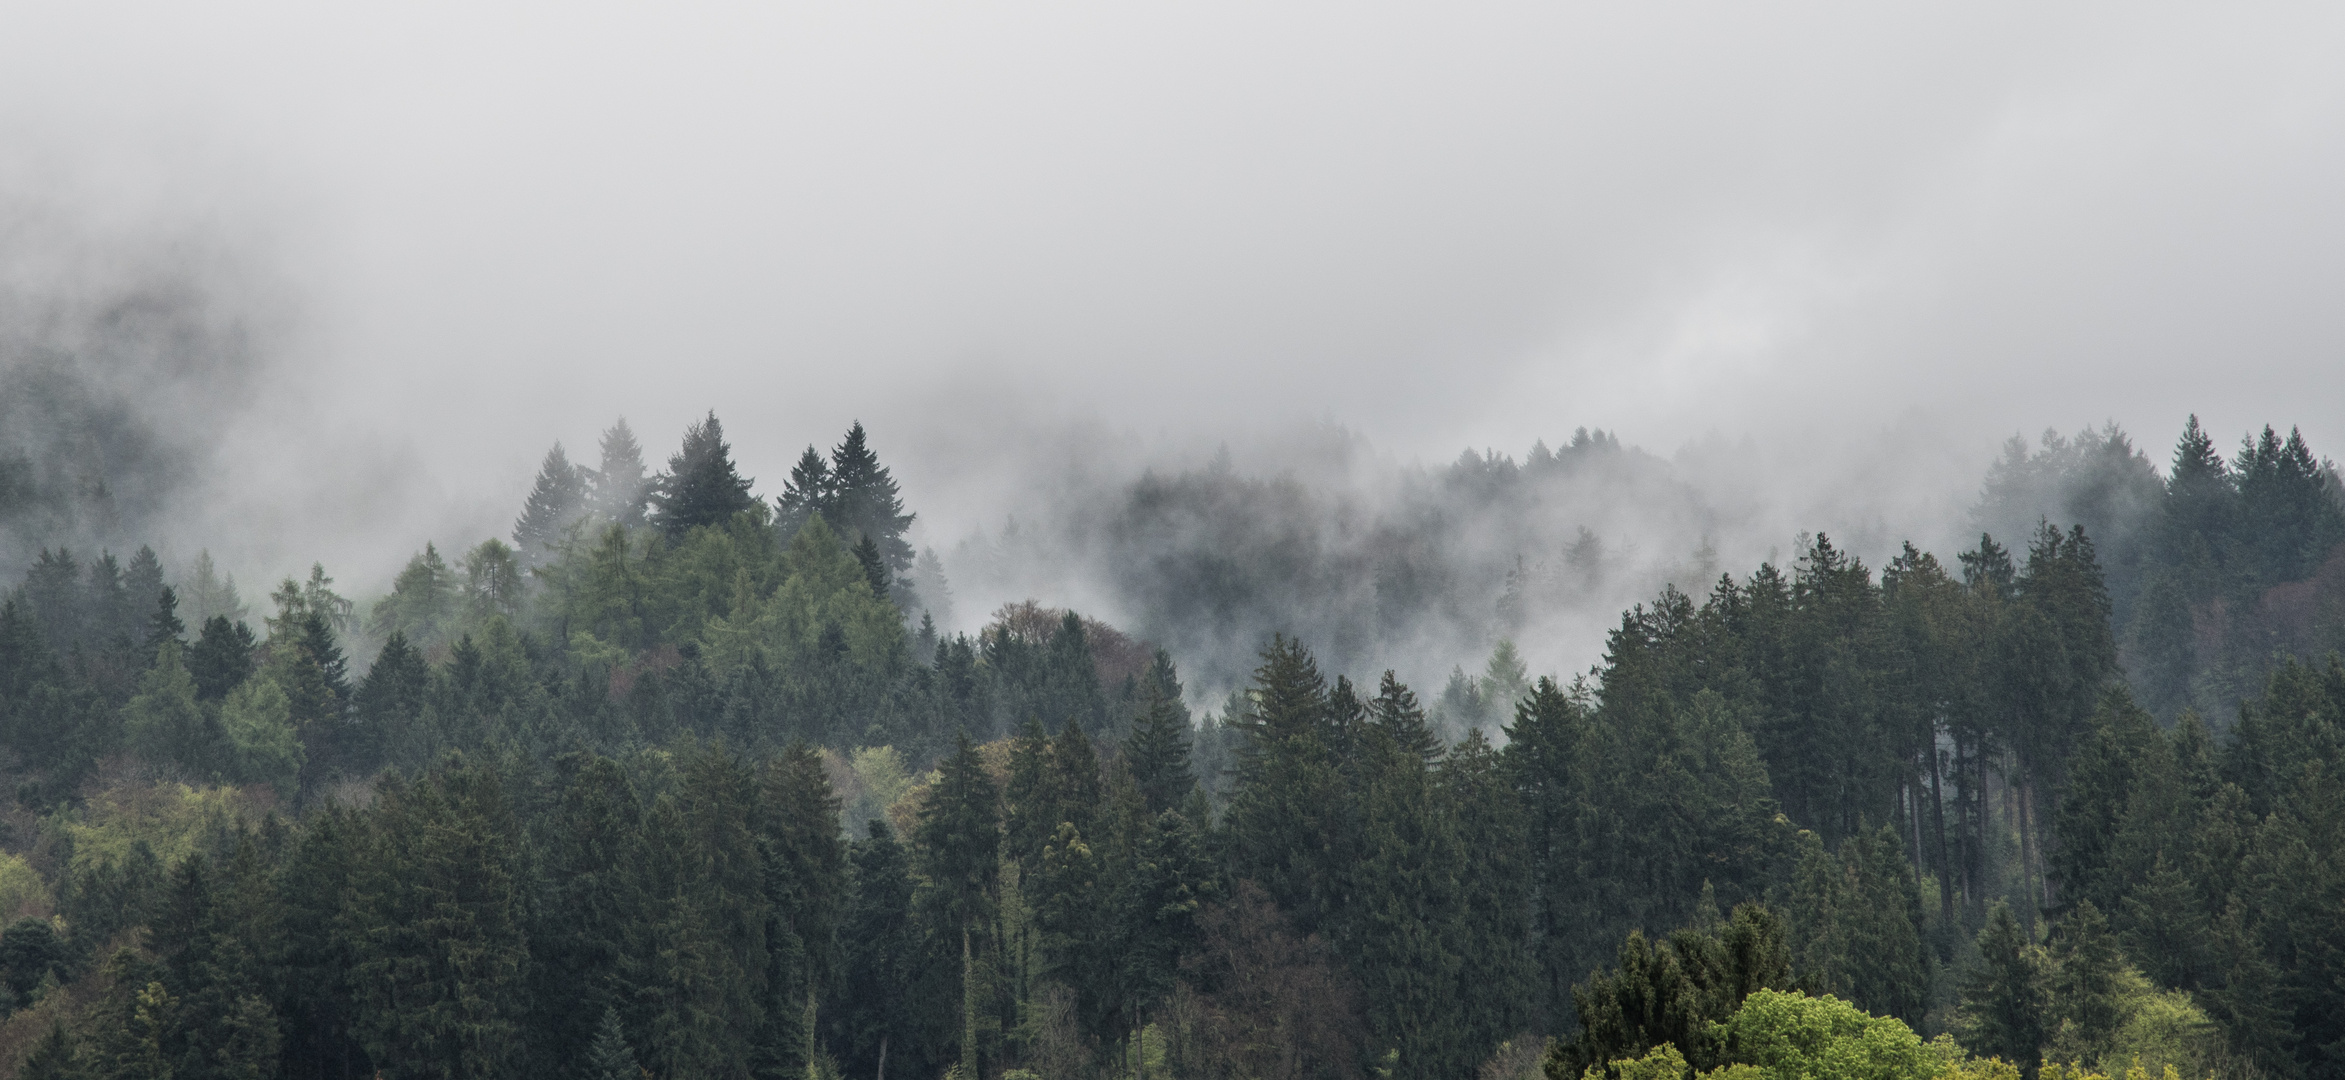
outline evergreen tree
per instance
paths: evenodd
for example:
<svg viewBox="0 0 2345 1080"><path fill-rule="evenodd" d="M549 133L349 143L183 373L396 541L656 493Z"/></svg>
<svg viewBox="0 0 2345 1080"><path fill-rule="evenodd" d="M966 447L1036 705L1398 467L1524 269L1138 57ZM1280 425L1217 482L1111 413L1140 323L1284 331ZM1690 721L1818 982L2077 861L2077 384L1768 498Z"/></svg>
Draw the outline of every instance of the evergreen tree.
<svg viewBox="0 0 2345 1080"><path fill-rule="evenodd" d="M392 1080L455 1080L506 1075L519 1060L528 960L523 924L521 854L501 785L489 770L459 761L411 785L389 784L380 789L370 852L353 876L342 929L351 941L350 981L356 1013L354 1026L369 1058Z"/></svg>
<svg viewBox="0 0 2345 1080"><path fill-rule="evenodd" d="M1964 1045L1979 1055L2000 1057L2030 1074L2036 1068L2045 1039L2046 983L2042 950L2030 943L2007 903L1998 899L1990 908L1986 925L1978 934L1979 966L1962 980L1958 1025Z"/></svg>
<svg viewBox="0 0 2345 1080"><path fill-rule="evenodd" d="M166 642L184 645L183 638L186 627L177 614L178 601L175 591L167 585L159 589L143 645L150 650L156 649Z"/></svg>
<svg viewBox="0 0 2345 1080"><path fill-rule="evenodd" d="M2125 959L2100 910L2085 899L2062 921L2054 932L2048 983L2051 1018L2062 1044L2082 1051L2082 1060L2098 1060L2109 1052L2124 1014L2121 985L2126 968Z"/></svg>
<svg viewBox="0 0 2345 1080"><path fill-rule="evenodd" d="M1226 815L1233 873L1254 882L1307 933L1319 930L1337 894L1337 873L1348 853L1341 848L1339 779L1326 739L1327 688L1314 660L1299 641L1275 635L1256 671L1246 714L1234 719L1241 737L1233 794Z"/></svg>
<svg viewBox="0 0 2345 1080"><path fill-rule="evenodd" d="M670 459L667 470L651 484L652 521L672 539L680 538L693 527L720 525L756 505L749 492L751 481L738 475L720 424L712 410L705 419L688 427L680 451Z"/></svg>
<svg viewBox="0 0 2345 1080"><path fill-rule="evenodd" d="M249 627L241 622L231 624L226 616L214 616L203 625L199 638L185 653L186 663L195 682L198 700L217 701L251 676L256 669L255 655L257 644Z"/></svg>
<svg viewBox="0 0 2345 1080"><path fill-rule="evenodd" d="M587 1045L584 1074L589 1080L643 1080L646 1074L638 1064L615 1006L606 1005L596 1025L595 1034Z"/></svg>
<svg viewBox="0 0 2345 1080"><path fill-rule="evenodd" d="M854 555L875 596L884 599L890 596L891 577L876 542L868 535L864 535L856 544L853 550Z"/></svg>
<svg viewBox="0 0 2345 1080"><path fill-rule="evenodd" d="M1412 691L1397 680L1394 671L1387 669L1382 676L1377 697L1369 709L1376 727L1399 751L1416 759L1425 767L1439 762L1444 750L1442 742L1427 723L1425 714Z"/></svg>
<svg viewBox="0 0 2345 1080"><path fill-rule="evenodd" d="M2193 413L2177 443L2169 471L2160 524L2160 561L2173 570L2190 600L2202 599L2222 587L2222 570L2237 541L2235 533L2240 509L2235 477Z"/></svg>
<svg viewBox="0 0 2345 1080"><path fill-rule="evenodd" d="M572 526L591 512L590 476L583 468L571 464L560 442L556 442L544 457L534 485L512 530L513 541L523 561L534 564L546 561L564 540Z"/></svg>
<svg viewBox="0 0 2345 1080"><path fill-rule="evenodd" d="M644 996L650 958L643 928L655 914L636 871L645 860L642 809L634 787L618 764L606 758L575 752L556 760L556 769L567 778L551 811L541 844L539 898L530 943L539 1016L533 1026L544 1035L557 1070L598 1068L594 1050L581 1063L578 1048L600 1044L604 1032L588 1028L587 1017L602 1017L606 1027L617 1023L620 1009L635 1009Z"/></svg>
<svg viewBox="0 0 2345 1080"><path fill-rule="evenodd" d="M915 1034L908 990L916 975L915 928L911 918L914 886L904 848L896 842L883 817L868 822L868 836L851 848L851 890L840 929L844 978L841 1026L844 1030L850 1075L869 1074L884 1080L891 1045L899 1061L918 1059L905 1042Z"/></svg>
<svg viewBox="0 0 2345 1080"><path fill-rule="evenodd" d="M641 448L623 416L603 433L600 442L600 467L590 476L595 517L602 522L632 528L644 525L649 491Z"/></svg>
<svg viewBox="0 0 2345 1080"><path fill-rule="evenodd" d="M1191 765L1192 732L1187 711L1179 699L1180 688L1169 654L1159 649L1141 683L1144 704L1130 736L1123 745L1123 758L1148 812L1157 815L1180 806L1197 784Z"/></svg>
<svg viewBox="0 0 2345 1080"><path fill-rule="evenodd" d="M68 1035L61 1021L52 1024L50 1032L26 1059L18 1073L19 1080L74 1080L82 1075L75 1041Z"/></svg>
<svg viewBox="0 0 2345 1080"><path fill-rule="evenodd" d="M828 487L835 527L874 540L889 570L899 574L913 567L914 551L903 536L916 516L904 510L897 483L868 446L865 430L858 420L833 452L828 477Z"/></svg>
<svg viewBox="0 0 2345 1080"><path fill-rule="evenodd" d="M793 467L781 494L776 497L777 523L784 536L792 536L814 517L836 518L840 516L836 492L829 462L810 444Z"/></svg>
<svg viewBox="0 0 2345 1080"><path fill-rule="evenodd" d="M990 969L984 962L991 954L990 929L999 900L1000 834L996 791L973 745L963 735L953 755L939 765L938 776L913 832L913 846L922 881L914 902L938 954L931 962L952 972L948 978L960 1007L961 1031L945 1041L958 1044L960 1060L969 1067L981 1061L979 1020L992 996Z"/></svg>

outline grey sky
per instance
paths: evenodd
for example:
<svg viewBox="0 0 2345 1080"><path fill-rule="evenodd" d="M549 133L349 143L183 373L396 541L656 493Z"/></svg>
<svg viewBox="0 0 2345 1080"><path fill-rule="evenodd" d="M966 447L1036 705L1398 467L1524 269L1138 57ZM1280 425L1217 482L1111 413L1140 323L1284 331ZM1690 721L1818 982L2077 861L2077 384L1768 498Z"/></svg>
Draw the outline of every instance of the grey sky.
<svg viewBox="0 0 2345 1080"><path fill-rule="evenodd" d="M1931 441L1932 482L1975 473L2003 435L2116 418L2161 455L2193 409L2227 442L2250 423L2299 423L2325 453L2345 447L2345 10L2334 5L1434 4L162 4L0 4L0 175L11 195L127 233L157 222L208 236L262 266L283 388L238 426L237 452L299 482L239 505L281 529L398 506L433 525L369 524L370 543L403 553L444 527L506 515L547 443L561 437L578 453L620 412L662 456L686 421L713 404L760 487L774 489L798 449L862 418L947 542L1003 469L1042 468L1065 441L1021 442L1036 427L1106 431L1132 445L1206 445L1305 421L1345 424L1394 457L1444 459L1470 443L1514 451L1592 424L1665 454L1705 435L1756 436L1786 461L1828 429L1853 431L1836 474L1879 476L1882 433Z"/></svg>

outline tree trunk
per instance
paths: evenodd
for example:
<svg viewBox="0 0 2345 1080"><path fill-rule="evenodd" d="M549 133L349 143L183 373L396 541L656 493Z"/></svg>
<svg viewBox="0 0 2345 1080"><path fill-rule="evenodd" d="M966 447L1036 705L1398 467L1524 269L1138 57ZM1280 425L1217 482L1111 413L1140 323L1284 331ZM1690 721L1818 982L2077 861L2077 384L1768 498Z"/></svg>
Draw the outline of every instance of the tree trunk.
<svg viewBox="0 0 2345 1080"><path fill-rule="evenodd" d="M1928 750L1931 788L1930 793L1937 851L1937 866L1942 922L1946 927L1953 927L1953 897L1955 890L1955 881L1948 848L1943 797L1942 767L1934 733Z"/></svg>

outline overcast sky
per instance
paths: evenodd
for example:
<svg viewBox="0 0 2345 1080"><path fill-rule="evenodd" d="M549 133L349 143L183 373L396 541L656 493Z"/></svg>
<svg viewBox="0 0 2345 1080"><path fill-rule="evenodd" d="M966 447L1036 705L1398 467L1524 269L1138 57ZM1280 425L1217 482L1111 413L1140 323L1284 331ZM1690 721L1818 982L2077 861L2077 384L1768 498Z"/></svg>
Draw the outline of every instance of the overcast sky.
<svg viewBox="0 0 2345 1080"><path fill-rule="evenodd" d="M1966 468L2010 432L2117 419L2162 456L2186 413L2198 411L2227 446L2250 423L2299 423L2326 454L2345 450L2345 6L2325 5L731 3L4 3L0 24L0 195L125 233L168 224L239 252L281 363L281 391L244 427L247 453L305 438L294 473L337 491L321 514L399 504L440 520L505 513L554 438L580 451L620 412L662 456L686 421L715 406L750 473L773 490L799 448L865 419L918 506L974 515L953 494L1034 428L1067 425L1186 446L1307 422L1346 425L1400 461L1605 427L1662 454L1709 434L1782 443L1831 429L1936 439ZM411 444L421 472L385 470Z"/></svg>

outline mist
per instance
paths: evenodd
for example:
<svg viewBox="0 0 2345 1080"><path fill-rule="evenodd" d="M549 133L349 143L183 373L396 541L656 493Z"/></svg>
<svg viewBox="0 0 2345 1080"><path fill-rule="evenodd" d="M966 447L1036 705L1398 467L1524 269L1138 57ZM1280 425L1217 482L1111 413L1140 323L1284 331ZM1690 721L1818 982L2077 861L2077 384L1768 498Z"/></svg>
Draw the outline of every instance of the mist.
<svg viewBox="0 0 2345 1080"><path fill-rule="evenodd" d="M862 419L920 515L914 538L944 559L962 626L1027 596L1147 624L1102 535L1133 485L1209 474L1219 453L1251 482L1300 484L1327 552L1354 551L1347 532L1416 506L1463 449L1519 461L1587 426L1618 438L1634 468L1481 533L1460 554L1486 593L1490 567L1551 562L1583 526L1617 557L1606 584L1517 629L1546 671L1584 668L1620 608L1688 575L1700 550L1738 574L1823 529L1867 556L1960 540L1983 473L2007 436L2119 422L2156 456L2191 412L2224 440L2271 421L2339 446L2344 76L2328 56L2341 16L2313 8L2235 15L2171 6L1913 12L1834 4L1765 12L1712 4L1621 12L1536 6L1075 9L1057 5L818 8L231 4L196 10L128 3L10 10L0 49L10 391L62 377L109 432L117 527L49 522L87 545L170 535L261 583L322 560L358 595L379 591L414 550L506 534L540 454L557 439L577 454L625 414L657 466L685 424L715 406L759 492L772 495L795 455ZM1447 621L1390 638L1432 677L1487 650L1492 631ZM53 398L11 396L9 445L44 447ZM1027 556L989 556L1012 517L1028 528ZM1242 656L1262 625L1190 648Z"/></svg>

